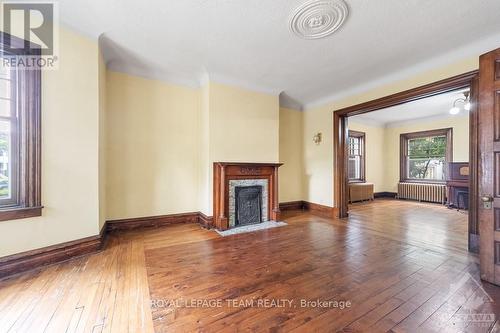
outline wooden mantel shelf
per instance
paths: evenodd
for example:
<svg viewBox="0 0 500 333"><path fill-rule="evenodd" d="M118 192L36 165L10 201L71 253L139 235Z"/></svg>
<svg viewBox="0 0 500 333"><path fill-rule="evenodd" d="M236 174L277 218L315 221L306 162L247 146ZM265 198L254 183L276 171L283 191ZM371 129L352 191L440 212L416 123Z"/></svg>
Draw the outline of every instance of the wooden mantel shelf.
<svg viewBox="0 0 500 333"><path fill-rule="evenodd" d="M251 166L264 167L266 166L279 167L283 165L283 163L254 163L236 162L215 162L213 163L222 166Z"/></svg>
<svg viewBox="0 0 500 333"><path fill-rule="evenodd" d="M227 230L229 227L229 181L241 179L266 179L268 182L268 215L271 220L279 221L280 215L278 192L278 168L284 163L267 163L223 162L213 162L213 219L214 227L220 230Z"/></svg>

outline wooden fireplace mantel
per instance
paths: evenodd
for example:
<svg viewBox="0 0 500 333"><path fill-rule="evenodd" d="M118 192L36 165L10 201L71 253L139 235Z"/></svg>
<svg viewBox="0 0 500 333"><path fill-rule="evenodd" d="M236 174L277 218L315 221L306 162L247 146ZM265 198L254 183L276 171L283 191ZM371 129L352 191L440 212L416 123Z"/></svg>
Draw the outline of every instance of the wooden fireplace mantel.
<svg viewBox="0 0 500 333"><path fill-rule="evenodd" d="M268 179L268 215L271 220L279 221L280 215L278 192L278 169L283 163L253 163L231 162L214 162L213 167L213 219L214 227L220 230L227 230L229 227L229 181L240 179Z"/></svg>

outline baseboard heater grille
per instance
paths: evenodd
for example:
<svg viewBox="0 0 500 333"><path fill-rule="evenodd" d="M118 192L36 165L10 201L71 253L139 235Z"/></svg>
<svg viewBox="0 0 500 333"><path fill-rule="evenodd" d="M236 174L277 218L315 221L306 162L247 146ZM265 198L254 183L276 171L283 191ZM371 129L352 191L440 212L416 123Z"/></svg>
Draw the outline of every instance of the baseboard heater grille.
<svg viewBox="0 0 500 333"><path fill-rule="evenodd" d="M402 182L398 184L398 199L405 199L445 204L446 200L446 186L441 184L414 183L406 183Z"/></svg>

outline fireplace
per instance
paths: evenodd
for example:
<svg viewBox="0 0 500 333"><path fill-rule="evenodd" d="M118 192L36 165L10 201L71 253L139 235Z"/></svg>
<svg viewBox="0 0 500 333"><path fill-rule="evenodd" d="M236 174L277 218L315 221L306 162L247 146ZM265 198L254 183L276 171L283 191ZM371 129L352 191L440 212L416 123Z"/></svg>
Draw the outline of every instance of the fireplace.
<svg viewBox="0 0 500 333"><path fill-rule="evenodd" d="M240 226L252 224L257 224L262 222L262 186L237 186L235 189L235 226Z"/></svg>
<svg viewBox="0 0 500 333"><path fill-rule="evenodd" d="M283 164L279 163L253 163L231 162L214 162L213 197L213 224L210 226L222 231L239 226L269 221L279 221L280 215L278 193L278 168Z"/></svg>

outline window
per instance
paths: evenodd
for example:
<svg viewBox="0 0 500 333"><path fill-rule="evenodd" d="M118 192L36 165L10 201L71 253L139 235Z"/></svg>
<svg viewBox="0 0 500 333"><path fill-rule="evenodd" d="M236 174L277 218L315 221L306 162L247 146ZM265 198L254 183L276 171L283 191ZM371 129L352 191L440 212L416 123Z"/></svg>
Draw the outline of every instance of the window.
<svg viewBox="0 0 500 333"><path fill-rule="evenodd" d="M348 145L348 174L349 182L365 182L365 133L356 131L349 130Z"/></svg>
<svg viewBox="0 0 500 333"><path fill-rule="evenodd" d="M446 178L446 163L452 161L452 128L447 129L442 129L411 133L401 134L401 181L426 182L444 182Z"/></svg>
<svg viewBox="0 0 500 333"><path fill-rule="evenodd" d="M41 216L40 179L40 111L41 79L40 70L13 68L0 65L0 221L37 216ZM21 53L17 54L5 51L8 43L21 45L20 52L25 52L22 48L24 41L1 32L0 57L3 64L3 58L20 57Z"/></svg>

